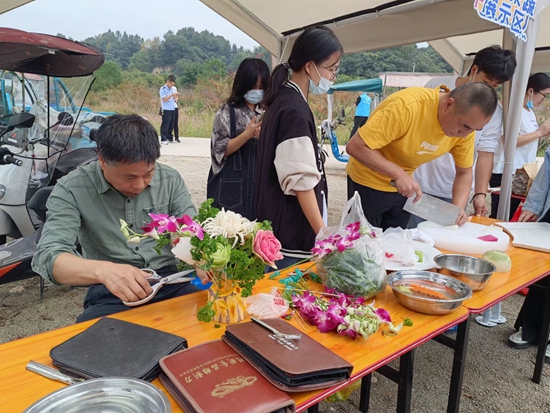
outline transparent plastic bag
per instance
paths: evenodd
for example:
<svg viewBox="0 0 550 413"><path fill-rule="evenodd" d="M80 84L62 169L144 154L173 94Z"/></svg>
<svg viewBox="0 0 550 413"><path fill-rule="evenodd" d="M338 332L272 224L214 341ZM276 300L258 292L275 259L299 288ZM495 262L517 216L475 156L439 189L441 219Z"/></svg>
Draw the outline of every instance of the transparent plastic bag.
<svg viewBox="0 0 550 413"><path fill-rule="evenodd" d="M340 224L334 227L324 228L317 236L316 241L320 241L332 236L346 237L348 233L347 227L358 222L361 228L361 237L353 241L353 246L341 252L335 251L317 260L316 264L317 272L325 286L346 294L369 298L386 289L386 275L384 255L384 245L381 229L371 226L364 215L359 194L355 192L354 196L348 201L343 210Z"/></svg>
<svg viewBox="0 0 550 413"><path fill-rule="evenodd" d="M409 230L404 230L401 228L388 228L384 233L383 237L385 248L385 255L386 259L399 263L405 266L413 266L418 262L419 258L415 251L413 240L413 233Z"/></svg>
<svg viewBox="0 0 550 413"><path fill-rule="evenodd" d="M289 312L289 305L281 296L277 289L273 287L271 293L261 293L250 296L245 299L247 306L247 313L253 316L256 316L262 319L267 318L278 318Z"/></svg>
<svg viewBox="0 0 550 413"><path fill-rule="evenodd" d="M348 399L352 395L353 391L360 388L361 386L361 380L356 380L356 381L349 385L343 388L325 399L326 402L335 402L344 401Z"/></svg>

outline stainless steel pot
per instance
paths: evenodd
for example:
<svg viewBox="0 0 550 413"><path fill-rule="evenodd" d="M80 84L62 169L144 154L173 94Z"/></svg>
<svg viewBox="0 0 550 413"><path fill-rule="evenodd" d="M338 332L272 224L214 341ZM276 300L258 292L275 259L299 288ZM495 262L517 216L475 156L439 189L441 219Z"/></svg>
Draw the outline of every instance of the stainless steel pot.
<svg viewBox="0 0 550 413"><path fill-rule="evenodd" d="M388 275L387 280L388 285L392 288L393 293L399 303L405 307L417 312L433 315L438 315L450 313L459 307L463 301L471 297L472 291L466 284L454 278L434 272L424 271L407 270L403 271L394 272ZM418 284L424 287L443 294L449 297L448 299L439 299L413 293L404 292L411 283Z"/></svg>
<svg viewBox="0 0 550 413"><path fill-rule="evenodd" d="M491 263L483 259L460 254L441 254L434 257L434 261L437 265L436 269L439 273L455 277L469 286L474 291L478 291L484 288L497 268Z"/></svg>

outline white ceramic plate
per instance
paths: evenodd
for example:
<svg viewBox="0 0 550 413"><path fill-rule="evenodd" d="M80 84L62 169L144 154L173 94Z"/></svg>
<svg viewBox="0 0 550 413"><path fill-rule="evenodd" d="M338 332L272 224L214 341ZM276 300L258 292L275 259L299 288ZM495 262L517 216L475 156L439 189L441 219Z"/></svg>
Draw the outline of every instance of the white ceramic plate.
<svg viewBox="0 0 550 413"><path fill-rule="evenodd" d="M386 270L392 271L415 270L426 270L431 269L436 267L433 258L441 253L439 250L424 243L417 241L413 241L414 245L415 251L422 251L424 254L424 261L413 266L405 266L395 261L393 261L385 258Z"/></svg>

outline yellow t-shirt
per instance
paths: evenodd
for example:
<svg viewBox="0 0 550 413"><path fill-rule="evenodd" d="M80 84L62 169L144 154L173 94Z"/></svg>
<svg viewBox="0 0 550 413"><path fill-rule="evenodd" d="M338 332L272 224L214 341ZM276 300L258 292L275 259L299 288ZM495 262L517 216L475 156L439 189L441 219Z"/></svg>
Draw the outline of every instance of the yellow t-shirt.
<svg viewBox="0 0 550 413"><path fill-rule="evenodd" d="M370 149L379 150L386 159L399 166L410 175L422 164L430 161L448 152L451 153L457 166L463 168L467 168L473 166L475 131L464 138L446 136L440 126L437 117L440 92L440 88L432 89L417 87L411 87L393 94L380 103L364 126L359 129L359 134L361 138ZM356 159L350 156L346 171L354 182L378 190L388 192L397 192L395 188L389 185L391 178L377 172L362 164ZM448 90L445 86L440 87Z"/></svg>

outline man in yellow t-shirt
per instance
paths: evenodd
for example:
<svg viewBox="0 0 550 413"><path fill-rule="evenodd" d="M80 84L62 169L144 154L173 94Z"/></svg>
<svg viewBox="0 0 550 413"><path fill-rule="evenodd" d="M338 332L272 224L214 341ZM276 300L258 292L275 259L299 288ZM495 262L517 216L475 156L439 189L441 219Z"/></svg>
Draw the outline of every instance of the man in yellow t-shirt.
<svg viewBox="0 0 550 413"><path fill-rule="evenodd" d="M452 153L456 166L456 176L453 186L453 204L463 207L467 201L471 189L475 131L480 130L489 122L496 108L497 98L495 90L484 83L472 82L456 88L451 92L443 85L442 90L413 87L392 94L377 107L367 122L351 139L346 149L350 157L347 168L348 180L348 195L359 192L366 218L372 225L383 228L396 227L406 228L410 214L402 209L407 198L413 196L417 202L423 194L419 185L411 176L417 167L448 152ZM457 221L459 225L466 221L466 215L463 210ZM395 180L395 187L389 184Z"/></svg>

